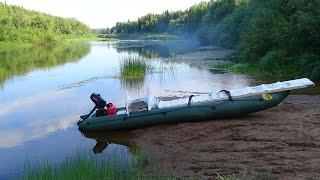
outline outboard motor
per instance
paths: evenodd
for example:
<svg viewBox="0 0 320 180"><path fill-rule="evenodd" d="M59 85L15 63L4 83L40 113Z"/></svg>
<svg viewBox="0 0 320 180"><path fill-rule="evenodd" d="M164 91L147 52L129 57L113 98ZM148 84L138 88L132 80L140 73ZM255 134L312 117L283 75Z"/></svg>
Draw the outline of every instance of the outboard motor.
<svg viewBox="0 0 320 180"><path fill-rule="evenodd" d="M99 95L101 94L92 93L90 96L90 98L94 103L98 109L103 109L106 105L106 101Z"/></svg>
<svg viewBox="0 0 320 180"><path fill-rule="evenodd" d="M84 120L90 117L92 113L96 110L96 115L97 117L101 116L110 115L116 115L117 111L115 106L112 103L106 104L106 101L99 95L101 94L92 93L90 96L90 98L93 102L95 105L95 107L91 110L89 114L80 116L81 119ZM107 109L104 108L107 106Z"/></svg>
<svg viewBox="0 0 320 180"><path fill-rule="evenodd" d="M94 103L97 109L96 114L97 117L106 115L105 111L106 101L99 95L101 94L92 93L90 97L90 98Z"/></svg>
<svg viewBox="0 0 320 180"><path fill-rule="evenodd" d="M83 115L79 117L83 120L88 119L95 110L98 109L96 112L96 116L102 116L106 115L105 112L104 107L105 107L107 103L106 102L100 95L101 94L92 93L90 96L90 98L95 105L93 109L91 110L89 114Z"/></svg>

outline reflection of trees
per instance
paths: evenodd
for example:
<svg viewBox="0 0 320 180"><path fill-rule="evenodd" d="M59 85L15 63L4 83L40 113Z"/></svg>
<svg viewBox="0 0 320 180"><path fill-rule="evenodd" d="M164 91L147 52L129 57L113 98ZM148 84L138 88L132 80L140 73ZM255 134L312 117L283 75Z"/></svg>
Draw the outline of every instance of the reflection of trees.
<svg viewBox="0 0 320 180"><path fill-rule="evenodd" d="M140 56L148 58L155 58L164 57L168 57L169 53L168 50L169 52L168 48L164 47L158 47L154 45L149 45L145 46L141 46L135 47L133 46L129 47L125 47L117 48L117 52L131 52L138 53Z"/></svg>
<svg viewBox="0 0 320 180"><path fill-rule="evenodd" d="M116 44L115 47L117 50L117 52L129 52L137 53L141 56L148 58L157 58L161 57L166 58L171 57L176 54L180 54L188 52L194 50L196 45L192 42L184 41L170 41L162 42L164 41L150 42L147 43L143 41L139 42L140 41L136 42L124 42Z"/></svg>
<svg viewBox="0 0 320 180"><path fill-rule="evenodd" d="M17 75L23 75L35 69L40 68L48 68L53 67L57 65L66 63L67 62L71 62L76 61L83 57L90 52L90 45L86 43L76 43L74 44L65 44L57 46L49 47L35 47L26 49L12 50L4 52L0 52L0 85L7 79L11 78Z"/></svg>

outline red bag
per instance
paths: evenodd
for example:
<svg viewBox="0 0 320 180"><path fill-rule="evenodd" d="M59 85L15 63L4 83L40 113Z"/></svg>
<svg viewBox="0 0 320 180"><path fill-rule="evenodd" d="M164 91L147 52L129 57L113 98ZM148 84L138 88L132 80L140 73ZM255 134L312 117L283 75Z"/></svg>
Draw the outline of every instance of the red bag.
<svg viewBox="0 0 320 180"><path fill-rule="evenodd" d="M111 103L109 103L105 106L107 106L107 115L116 115L117 111L115 106Z"/></svg>

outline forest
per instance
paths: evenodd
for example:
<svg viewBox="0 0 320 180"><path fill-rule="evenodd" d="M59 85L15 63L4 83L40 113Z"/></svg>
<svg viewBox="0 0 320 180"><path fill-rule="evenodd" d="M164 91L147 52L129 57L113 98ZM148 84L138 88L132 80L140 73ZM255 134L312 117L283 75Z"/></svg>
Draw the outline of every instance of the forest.
<svg viewBox="0 0 320 180"><path fill-rule="evenodd" d="M201 45L216 45L228 48L236 49L236 57L234 61L248 64L251 66L259 67L261 70L276 74L287 74L295 76L305 76L320 80L320 1L318 0L220 0L212 0L208 2L202 2L191 7L185 11L180 11L172 12L166 11L161 14L148 14L135 21L120 22L110 29L106 29L105 32L116 34L149 33L166 33L180 35L188 37L195 37Z"/></svg>
<svg viewBox="0 0 320 180"><path fill-rule="evenodd" d="M92 36L91 31L88 26L75 19L71 18L63 18L50 15L34 11L27 10L21 7L8 5L4 3L0 3L0 42L28 43L49 44L57 42L64 41L67 39L79 38Z"/></svg>

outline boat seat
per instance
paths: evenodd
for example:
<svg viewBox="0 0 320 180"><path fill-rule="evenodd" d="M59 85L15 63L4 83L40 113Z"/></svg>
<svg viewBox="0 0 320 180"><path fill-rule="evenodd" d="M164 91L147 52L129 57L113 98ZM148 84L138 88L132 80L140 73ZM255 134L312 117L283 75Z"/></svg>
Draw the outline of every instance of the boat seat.
<svg viewBox="0 0 320 180"><path fill-rule="evenodd" d="M157 109L158 107L159 99L150 94L149 90L148 90L144 97L137 99L131 99L127 92L126 110L126 112L128 115L133 112L149 110L153 109Z"/></svg>
<svg viewBox="0 0 320 180"><path fill-rule="evenodd" d="M143 101L139 101L137 102L133 102L129 104L128 108L129 108L131 112L135 112L140 111L148 110L148 103L147 103Z"/></svg>

